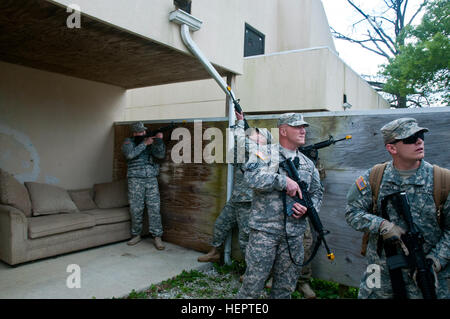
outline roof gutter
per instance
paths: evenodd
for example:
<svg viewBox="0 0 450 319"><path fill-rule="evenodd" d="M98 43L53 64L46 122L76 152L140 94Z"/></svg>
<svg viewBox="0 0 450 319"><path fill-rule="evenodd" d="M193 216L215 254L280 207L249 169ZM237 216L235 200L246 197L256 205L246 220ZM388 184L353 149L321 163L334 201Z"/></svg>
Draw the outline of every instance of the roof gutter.
<svg viewBox="0 0 450 319"><path fill-rule="evenodd" d="M188 49L200 62L206 70L218 84L228 97L227 101L228 109L229 126L235 125L235 120L234 109L232 100L234 99L234 94L232 90L223 79L199 48L195 42L191 39L190 31L198 31L201 27L202 21L180 9L172 11L169 16L169 21L181 25L180 29L182 41ZM232 164L228 164L227 175L227 202L231 197L233 186L234 168ZM224 245L224 264L231 265L231 247L232 239L231 234L229 234ZM232 133L228 137L228 149L234 149L234 138Z"/></svg>

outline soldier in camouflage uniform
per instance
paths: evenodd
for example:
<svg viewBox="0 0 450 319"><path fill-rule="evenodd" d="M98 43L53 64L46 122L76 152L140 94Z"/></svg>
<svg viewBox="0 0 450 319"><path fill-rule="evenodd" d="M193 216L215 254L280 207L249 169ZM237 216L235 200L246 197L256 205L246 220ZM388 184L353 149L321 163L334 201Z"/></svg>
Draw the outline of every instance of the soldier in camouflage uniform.
<svg viewBox="0 0 450 319"><path fill-rule="evenodd" d="M385 219L380 216L381 201L385 196L405 190L411 209L411 213L414 223L423 235L425 240L423 247L425 253L432 262L434 272L437 273L438 283L437 298L448 298L446 278L448 274L447 264L450 257L450 200L448 196L443 211L444 229L438 225L436 209L433 197L433 166L424 160L424 134L429 129L420 127L414 118L400 118L383 126L381 130L386 148L393 160L388 163L384 171L380 187L377 203L377 214L372 214L372 192L369 182L370 170L357 179L356 183L352 185L347 194L346 222L357 231L369 231L369 238L366 255L368 264L374 264L380 266L380 288L367 280L372 273L369 269L364 273L360 285L359 298L393 298L393 294L390 277L387 267L384 249L377 253L377 242L380 237L386 240L390 238L396 239L399 245L398 253L407 252L407 248L399 237L407 230L407 225L394 208L390 202L386 208L390 221ZM422 294L407 269L402 269L402 276L409 299L422 298Z"/></svg>
<svg viewBox="0 0 450 319"><path fill-rule="evenodd" d="M136 245L141 239L143 215L145 206L147 207L149 222L149 233L154 236L155 246L159 251L165 248L161 239L163 232L160 213L160 198L157 177L159 174L159 165L154 160L154 158L163 159L165 155L165 146L162 139L164 134L159 133L154 137L149 137L137 142L136 137L145 135L146 129L142 122L135 122L131 127L133 138L126 138L122 146L122 150L127 162L128 196L130 206L131 222L131 231L132 239L127 243L130 245Z"/></svg>
<svg viewBox="0 0 450 319"><path fill-rule="evenodd" d="M312 276L312 264L310 263L302 268L301 273L297 285L297 290L301 292L306 299L315 299L316 295L312 288L310 287L309 283ZM311 256L313 243L313 236L311 230L310 222L306 222L306 230L303 239L304 255L304 259L307 260Z"/></svg>
<svg viewBox="0 0 450 319"><path fill-rule="evenodd" d="M270 298L290 298L295 289L301 269L300 265L303 261L303 238L307 221L305 215L307 208L297 203L291 198L297 194L302 195L298 184L288 177L283 169L279 167L279 163L287 159L298 159L299 164L297 169L300 177L307 183L309 192L315 208L319 211L322 199L323 189L318 172L312 161L298 151L298 147L305 144L306 128L309 124L304 121L302 114L289 113L281 115L278 122L280 144L272 144L265 153L258 151L250 155L250 159L245 165L245 179L254 192L250 217L249 221L250 235L246 253L246 259L247 267L242 286L236 298L259 298L267 279L272 271L273 281ZM283 202L283 192L286 192L286 206ZM292 210L293 216L286 216L287 210Z"/></svg>
<svg viewBox="0 0 450 319"><path fill-rule="evenodd" d="M223 208L215 223L213 233L213 238L211 243L212 249L206 254L198 258L199 262L220 262L220 254L219 249L225 241L227 236L234 227L238 226L239 233L239 242L240 248L244 256L249 237L248 220L250 212L253 191L244 181L244 176L242 166L244 159L238 159L238 149L244 145L246 152L256 144L265 144L271 139L270 134L266 129L260 129L258 134L254 129L248 138L245 137L243 115L236 112L236 115L238 120L236 125L232 127L235 138L235 146L233 151L234 155L234 181L232 195Z"/></svg>

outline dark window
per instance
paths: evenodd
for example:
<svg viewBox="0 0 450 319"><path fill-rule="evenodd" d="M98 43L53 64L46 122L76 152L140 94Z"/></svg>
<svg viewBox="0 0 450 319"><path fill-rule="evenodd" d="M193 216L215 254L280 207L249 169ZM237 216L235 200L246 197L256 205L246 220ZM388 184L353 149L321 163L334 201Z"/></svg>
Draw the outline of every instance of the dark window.
<svg viewBox="0 0 450 319"><path fill-rule="evenodd" d="M255 29L249 25L245 23L244 52L244 57L264 54L265 39L265 35Z"/></svg>

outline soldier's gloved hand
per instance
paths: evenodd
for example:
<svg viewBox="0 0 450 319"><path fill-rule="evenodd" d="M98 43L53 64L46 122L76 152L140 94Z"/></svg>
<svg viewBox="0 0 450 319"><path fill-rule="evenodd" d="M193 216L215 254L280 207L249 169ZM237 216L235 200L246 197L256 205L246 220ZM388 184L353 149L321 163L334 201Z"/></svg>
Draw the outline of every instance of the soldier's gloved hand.
<svg viewBox="0 0 450 319"><path fill-rule="evenodd" d="M380 233L380 234L383 238L383 240L396 240L400 245L406 256L408 256L409 252L406 246L401 239L401 235L405 234L405 231L400 227L391 222L384 220L381 224L379 229Z"/></svg>

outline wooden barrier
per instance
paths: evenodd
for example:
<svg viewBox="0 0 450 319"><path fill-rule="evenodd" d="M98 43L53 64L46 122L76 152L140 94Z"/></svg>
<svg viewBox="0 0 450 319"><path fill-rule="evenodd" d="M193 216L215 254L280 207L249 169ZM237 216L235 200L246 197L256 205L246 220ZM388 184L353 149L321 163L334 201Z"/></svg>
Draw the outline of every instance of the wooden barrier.
<svg viewBox="0 0 450 319"><path fill-rule="evenodd" d="M384 147L379 129L386 123L399 117L412 117L417 119L420 125L430 129L425 138L426 161L450 168L449 148L447 144L450 139L450 108L430 108L424 109L390 110L358 112L326 112L303 114L310 125L308 129L307 145L328 139L330 134L337 139L349 134L353 136L351 140L341 142L319 151L320 162L324 167L326 175L323 181L325 192L320 215L325 228L332 232L326 238L336 257L334 262L329 261L323 248L320 249L312 265L314 277L332 281L349 286L359 286L359 281L366 267L365 259L360 254L360 249L362 234L349 227L345 220L346 193L356 178L373 165L391 159ZM188 163L176 164L171 160L171 150L178 141L171 141L169 132L164 138L167 146L167 152L165 160L161 162L161 172L159 178L161 197L161 209L164 232L163 239L178 245L200 251L206 252L209 248L214 222L226 201L226 184L227 164ZM128 122L115 123L114 179L126 177L126 163L120 149L123 139L130 134ZM276 127L278 115L247 116L250 126L271 128ZM219 119L209 119L202 122L202 134L210 127L219 128L224 136L228 121L224 118ZM178 120L174 123L186 128L194 135L194 124L192 119L185 122ZM153 128L165 125L171 121L143 121L148 127ZM233 253L239 257L238 241L234 237L233 244ZM202 146L196 145L202 149L211 141L203 141ZM191 149L194 153L194 144Z"/></svg>

